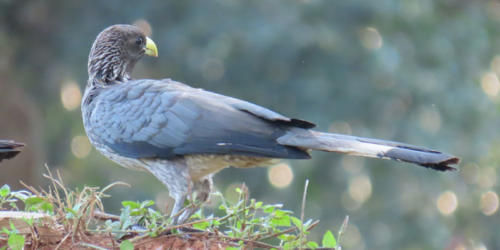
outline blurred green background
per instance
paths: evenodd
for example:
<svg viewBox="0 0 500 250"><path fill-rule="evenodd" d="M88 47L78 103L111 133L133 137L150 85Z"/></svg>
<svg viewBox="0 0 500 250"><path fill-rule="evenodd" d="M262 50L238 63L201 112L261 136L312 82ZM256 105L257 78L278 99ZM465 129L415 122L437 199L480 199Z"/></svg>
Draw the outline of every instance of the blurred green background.
<svg viewBox="0 0 500 250"><path fill-rule="evenodd" d="M500 249L500 234L498 173L500 160L499 106L500 42L500 3L495 1L432 0L377 0L365 1L287 0L240 1L228 0L206 1L76 1L62 0L42 1L0 0L0 138L26 142L28 147L16 158L0 165L0 183L20 188L19 179L31 185L46 187L42 175L45 163L52 169L59 169L69 187L102 186L121 180L131 184L132 188L118 187L111 190L112 198L105 201L109 212L118 212L121 200L155 200L162 210L169 201L166 189L150 175L120 168L91 148L83 130L79 104L87 78L87 55L94 38L104 27L119 23L134 23L149 33L159 47L159 59L146 58L138 64L134 73L135 78L171 78L191 85L248 100L291 116L315 122L321 130L394 140L438 149L461 157L460 172L441 173L400 163L315 152L312 160L285 162L273 168L227 169L215 176L216 188L231 198L233 187L245 182L254 198L271 203L281 203L298 213L305 179L311 180L305 215L322 221L310 237L317 240L326 229L337 231L346 215L350 216L349 228L343 240L344 249Z"/></svg>

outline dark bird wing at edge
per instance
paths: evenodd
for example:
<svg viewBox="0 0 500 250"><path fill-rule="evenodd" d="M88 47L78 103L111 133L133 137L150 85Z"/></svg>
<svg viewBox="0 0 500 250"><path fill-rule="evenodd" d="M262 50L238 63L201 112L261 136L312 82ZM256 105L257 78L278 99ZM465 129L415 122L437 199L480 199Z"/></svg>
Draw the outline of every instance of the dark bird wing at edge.
<svg viewBox="0 0 500 250"><path fill-rule="evenodd" d="M0 140L0 162L5 159L10 159L14 157L21 152L20 147L24 147L24 144L16 142L9 140Z"/></svg>
<svg viewBox="0 0 500 250"><path fill-rule="evenodd" d="M91 122L103 123L93 128L100 138L94 138L121 155L136 158L146 158L155 157L170 159L180 155L203 154L233 154L272 158L309 159L308 149L345 153L355 155L409 162L438 170L450 170L454 168L449 165L458 163L458 158L425 148L395 142L318 132L310 130L315 124L296 119L291 119L263 107L241 100L194 88L171 80L138 80L130 81L125 84L117 84L101 90L91 105L97 105L91 116Z"/></svg>

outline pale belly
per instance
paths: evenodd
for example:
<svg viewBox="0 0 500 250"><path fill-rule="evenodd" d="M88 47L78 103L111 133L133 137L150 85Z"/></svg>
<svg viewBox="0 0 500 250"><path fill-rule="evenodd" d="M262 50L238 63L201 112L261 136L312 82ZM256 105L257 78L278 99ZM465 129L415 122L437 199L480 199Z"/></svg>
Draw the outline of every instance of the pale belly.
<svg viewBox="0 0 500 250"><path fill-rule="evenodd" d="M189 172L191 177L193 181L199 180L201 178L210 174L213 174L221 170L230 166L240 168L250 168L260 166L267 166L275 164L280 161L279 159L256 157L236 155L191 155L185 157L186 162L189 167Z"/></svg>

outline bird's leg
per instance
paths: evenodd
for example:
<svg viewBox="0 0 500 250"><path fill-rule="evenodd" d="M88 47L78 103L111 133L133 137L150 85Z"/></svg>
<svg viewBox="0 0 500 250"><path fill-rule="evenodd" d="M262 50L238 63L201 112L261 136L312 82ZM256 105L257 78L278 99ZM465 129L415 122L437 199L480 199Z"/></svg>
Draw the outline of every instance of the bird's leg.
<svg viewBox="0 0 500 250"><path fill-rule="evenodd" d="M184 201L192 188L193 184L189 175L188 168L185 163L184 159L176 159L178 160L164 161L166 160L156 161L152 161L148 163L148 170L168 188L170 196L175 200L173 208L171 212L171 216L173 224L179 224L188 219L181 216L184 212L179 215L179 213L184 206Z"/></svg>
<svg viewBox="0 0 500 250"><path fill-rule="evenodd" d="M195 195L191 196L190 194L191 206L187 207L179 217L179 223L183 223L193 215L208 199L212 190L213 185L212 176L213 175L209 175L193 183L193 187L192 192L188 192Z"/></svg>
<svg viewBox="0 0 500 250"><path fill-rule="evenodd" d="M185 220L182 215L185 213L186 212L184 212L180 214L179 213L183 207L187 195L182 195L179 197L173 197L175 201L174 204L173 208L170 214L170 218L172 218L172 223L175 225L183 223Z"/></svg>

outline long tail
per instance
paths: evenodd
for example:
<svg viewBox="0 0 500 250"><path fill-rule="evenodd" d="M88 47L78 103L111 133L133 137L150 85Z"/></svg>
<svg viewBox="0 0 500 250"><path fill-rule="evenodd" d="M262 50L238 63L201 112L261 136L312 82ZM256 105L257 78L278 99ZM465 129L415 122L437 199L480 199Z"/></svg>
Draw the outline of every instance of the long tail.
<svg viewBox="0 0 500 250"><path fill-rule="evenodd" d="M14 157L18 154L20 153L20 147L24 146L24 144L15 142L14 141L4 140L0 140L0 161L2 161L4 159L10 159Z"/></svg>
<svg viewBox="0 0 500 250"><path fill-rule="evenodd" d="M421 147L389 141L329 133L317 132L317 131L301 129L292 129L277 140L279 144L298 147L308 149L342 153L366 157L388 159L407 162L441 171L457 170L450 165L458 164L459 160L458 158L441 152Z"/></svg>

